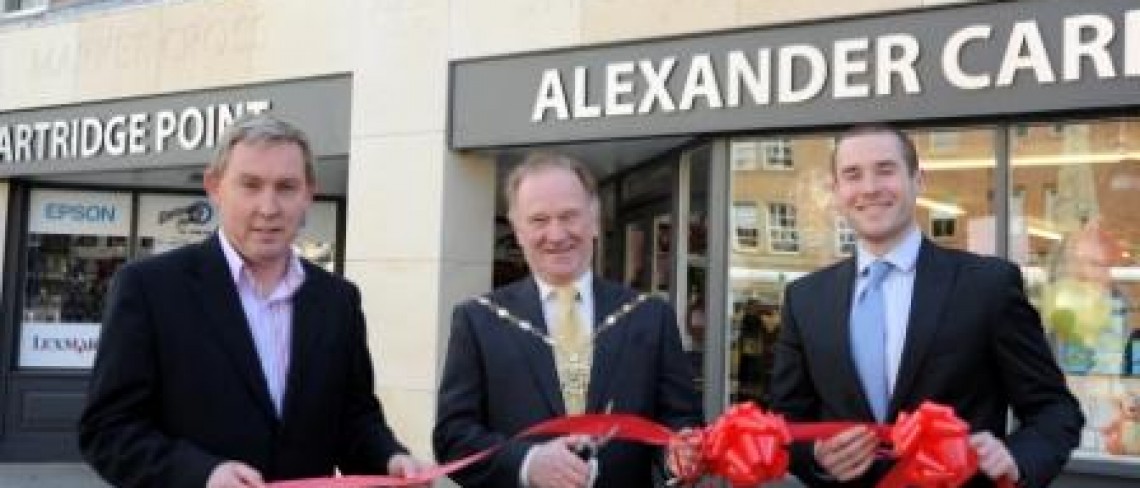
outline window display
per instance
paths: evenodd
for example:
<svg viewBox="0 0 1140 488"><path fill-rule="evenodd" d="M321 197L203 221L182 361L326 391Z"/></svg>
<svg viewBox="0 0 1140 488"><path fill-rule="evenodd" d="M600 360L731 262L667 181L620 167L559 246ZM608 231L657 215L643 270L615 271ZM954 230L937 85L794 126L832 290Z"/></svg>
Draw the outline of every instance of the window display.
<svg viewBox="0 0 1140 488"><path fill-rule="evenodd" d="M218 224L217 215L206 196L145 194L139 196L139 216L137 236L137 253L139 257L162 253L189 243L197 242L211 236Z"/></svg>
<svg viewBox="0 0 1140 488"><path fill-rule="evenodd" d="M98 340L103 301L111 276L127 258L131 218L131 199L129 193L84 192L55 190L37 190L32 192L29 207L29 230L26 263L27 276L23 296L23 314L20 334L19 367L89 368L93 362Z"/></svg>
<svg viewBox="0 0 1140 488"><path fill-rule="evenodd" d="M733 400L751 400L765 403L775 340L779 333L783 292L788 283L808 273L850 256L855 250L854 231L832 207L830 156L834 146L831 134L814 134L795 137L766 138L746 137L742 139L761 147L780 148L776 153L789 159L785 164L738 164L732 174L733 242L729 274L731 295L730 370L728 389ZM944 246L986 254L996 253L995 214L989 189L993 187L995 168L993 131L990 127L911 131L924 169L925 185L916 203L917 219L927 237ZM753 146L731 141L729 161L740 162L759 156L748 152ZM963 230L958 220L973 223ZM749 231L762 227L762 232Z"/></svg>
<svg viewBox="0 0 1140 488"><path fill-rule="evenodd" d="M1011 186L1022 191L1011 193L1010 257L1022 265L1029 284L1030 295L1038 307L1058 361L1081 404L1087 419L1077 456L1106 456L1140 463L1140 369L1136 368L1140 321L1136 314L1140 303L1140 218L1134 210L1140 190L1140 118L1085 122L1026 124L1011 133Z"/></svg>
<svg viewBox="0 0 1140 488"><path fill-rule="evenodd" d="M146 257L208 238L217 229L218 217L206 195L139 194L137 212L132 205L132 193L119 192L37 189L30 192L29 227L18 365L22 368L56 368L83 369L92 367L97 347L105 296L112 276L128 259ZM313 202L295 244L299 255L333 272L336 263L338 208L336 201ZM132 224L137 228L132 239Z"/></svg>

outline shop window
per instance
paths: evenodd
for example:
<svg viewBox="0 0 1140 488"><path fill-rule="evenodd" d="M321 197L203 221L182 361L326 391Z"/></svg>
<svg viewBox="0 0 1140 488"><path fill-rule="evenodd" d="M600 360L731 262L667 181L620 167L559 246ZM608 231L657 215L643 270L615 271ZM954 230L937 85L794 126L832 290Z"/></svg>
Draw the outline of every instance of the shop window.
<svg viewBox="0 0 1140 488"><path fill-rule="evenodd" d="M1010 215L1016 217L1020 217L1025 215L1025 188L1022 186L1017 186L1011 190L1009 208Z"/></svg>
<svg viewBox="0 0 1140 488"><path fill-rule="evenodd" d="M98 341L103 302L112 275L128 257L132 213L130 193L123 193L52 190L36 190L31 193L29 208L29 231L26 258L27 278L24 287L18 363L20 367L91 368Z"/></svg>
<svg viewBox="0 0 1140 488"><path fill-rule="evenodd" d="M849 256L854 255L857 246L856 243L857 242L854 230L845 218L837 216L835 225L836 247L837 256Z"/></svg>
<svg viewBox="0 0 1140 488"><path fill-rule="evenodd" d="M1019 139L1024 138L1029 136L1029 126L1026 124L1014 124L1012 127L1012 132L1014 137Z"/></svg>
<svg viewBox="0 0 1140 488"><path fill-rule="evenodd" d="M756 204L752 202L737 202L733 204L733 216L736 248L752 250L759 248L758 208Z"/></svg>
<svg viewBox="0 0 1140 488"><path fill-rule="evenodd" d="M931 152L936 153L944 153L957 150L959 146L960 137L960 133L956 131L935 131L930 133L928 137L930 145Z"/></svg>
<svg viewBox="0 0 1140 488"><path fill-rule="evenodd" d="M1058 207L1058 201L1059 195L1055 186L1046 185L1042 190L1043 196L1043 218L1048 221L1052 221L1056 215L1056 210Z"/></svg>
<svg viewBox="0 0 1140 488"><path fill-rule="evenodd" d="M942 216L932 216L930 221L931 237L935 239L951 238L955 236L956 230L957 219L952 216L940 215Z"/></svg>
<svg viewBox="0 0 1140 488"><path fill-rule="evenodd" d="M759 151L762 155L764 168L770 170L789 170L794 168L794 158L792 145L790 141L786 139L775 139L760 142Z"/></svg>
<svg viewBox="0 0 1140 488"><path fill-rule="evenodd" d="M1011 247L1010 258L1022 265L1030 297L1038 308L1058 362L1087 419L1075 457L1107 458L1140 465L1140 288L1140 221L1135 217L1136 195L1140 193L1140 119L1127 118L1071 123L1043 122L1012 153L1011 185L1024 190L1011 195L1011 212L1022 211L1027 225L1025 252L1018 252L1013 244L1020 229L1010 228ZM1041 199L1026 199L1024 195L1041 195Z"/></svg>
<svg viewBox="0 0 1140 488"><path fill-rule="evenodd" d="M731 165L733 171L752 171L760 169L760 161L758 155L758 143L753 140L733 140L730 145Z"/></svg>
<svg viewBox="0 0 1140 488"><path fill-rule="evenodd" d="M767 233L769 244L769 251L775 253L798 253L800 249L799 234L797 227L796 207L786 203L768 203L768 210Z"/></svg>
<svg viewBox="0 0 1140 488"><path fill-rule="evenodd" d="M208 238L218 226L217 216L207 198L201 195L138 194L136 209L132 192L33 189L29 197L27 248L20 318L18 366L23 368L86 369L92 367L100 331L105 298L112 275L128 260L159 253ZM338 204L333 201L317 201L312 204L294 245L300 256L331 271L335 269Z"/></svg>
<svg viewBox="0 0 1140 488"><path fill-rule="evenodd" d="M14 14L37 11L44 9L48 5L48 0L0 0L2 7L2 13L10 13Z"/></svg>

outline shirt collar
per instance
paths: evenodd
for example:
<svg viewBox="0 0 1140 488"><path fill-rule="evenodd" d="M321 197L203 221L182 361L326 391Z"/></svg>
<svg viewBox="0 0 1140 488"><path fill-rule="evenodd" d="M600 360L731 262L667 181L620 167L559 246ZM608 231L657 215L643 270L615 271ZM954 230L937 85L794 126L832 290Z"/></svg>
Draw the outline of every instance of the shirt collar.
<svg viewBox="0 0 1140 488"><path fill-rule="evenodd" d="M233 282L240 287L242 277L248 273L248 268L244 259L231 244L223 230L219 229L217 233ZM277 295L280 290L290 296L298 288L305 279L305 271L295 250L291 250L288 268L284 277L271 294Z"/></svg>
<svg viewBox="0 0 1140 488"><path fill-rule="evenodd" d="M871 263L877 260L883 260L892 264L897 270L909 273L915 268L922 241L922 235L917 226L911 226L905 237L883 256L875 256L860 243L857 248L857 265L860 275L866 272Z"/></svg>
<svg viewBox="0 0 1140 488"><path fill-rule="evenodd" d="M592 270L586 270L579 278L574 281L573 286L580 298L589 288L592 281ZM539 290L539 294L544 302L553 299L556 287L544 281L535 274L534 278Z"/></svg>

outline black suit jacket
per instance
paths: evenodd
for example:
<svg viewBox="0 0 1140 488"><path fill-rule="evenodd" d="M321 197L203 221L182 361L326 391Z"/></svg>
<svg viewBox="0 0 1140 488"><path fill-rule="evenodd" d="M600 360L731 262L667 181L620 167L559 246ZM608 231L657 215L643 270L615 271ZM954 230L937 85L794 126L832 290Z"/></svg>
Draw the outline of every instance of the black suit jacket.
<svg viewBox="0 0 1140 488"><path fill-rule="evenodd" d="M358 290L352 284L304 261L305 281L293 298L293 329L289 376L280 420L274 410L242 307L217 236L206 241L127 265L117 273L112 284L86 406L79 424L79 443L85 459L106 479L118 487L202 487L218 462L237 459L255 467L269 480L332 475L335 466L344 472L384 473L389 456L404 450L388 428L373 391L372 372Z"/></svg>
<svg viewBox="0 0 1140 488"><path fill-rule="evenodd" d="M446 361L440 387L433 443L438 460L447 461L508 441L492 458L452 475L457 482L466 487L509 487L519 485L520 468L527 450L542 439L507 440L512 436L539 422L566 414L551 348L539 338L498 317L494 311L472 300L458 305L454 311ZM586 412L603 412L612 402L612 412L636 414L676 428L698 424L701 420L699 401L689 364L681 348L674 312L665 302L650 298L596 338ZM601 450L599 487L636 487L652 485L652 467L659 456L658 450L629 443L613 442ZM538 288L532 278L493 291L487 298L542 330L546 330ZM595 324L637 296L633 291L612 282L594 280Z"/></svg>
<svg viewBox="0 0 1140 488"><path fill-rule="evenodd" d="M976 431L988 431L1005 440L1027 486L1043 487L1059 473L1078 441L1084 419L1047 344L1038 313L1027 300L1019 268L1004 260L941 248L924 240L919 254L906 339L888 415L892 422L900 411L913 411L924 399L948 405ZM850 305L857 267L852 258L793 282L786 291L782 329L771 379L773 408L795 421L848 420L873 422L873 416L854 367L848 335ZM793 450L793 471L811 486L832 486L817 475L823 471L815 465L809 445L796 445ZM847 486L870 486L890 468L886 463L877 463L865 477ZM1008 408L1020 422L1016 430L1006 436ZM980 474L968 486L991 486Z"/></svg>

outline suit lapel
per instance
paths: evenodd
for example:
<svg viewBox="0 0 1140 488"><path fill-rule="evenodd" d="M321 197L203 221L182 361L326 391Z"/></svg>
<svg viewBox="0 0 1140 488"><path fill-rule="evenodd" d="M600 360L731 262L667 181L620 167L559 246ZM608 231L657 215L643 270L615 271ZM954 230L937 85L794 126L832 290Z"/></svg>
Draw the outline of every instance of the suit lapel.
<svg viewBox="0 0 1140 488"><path fill-rule="evenodd" d="M594 347L587 398L586 412L601 412L614 397L609 392L616 367L620 362L622 350L627 341L629 324L619 324L597 337ZM594 313L593 330L602 325L602 321L616 310L628 298L621 287L598 279L593 279Z"/></svg>
<svg viewBox="0 0 1140 488"><path fill-rule="evenodd" d="M835 304L833 308L836 312L831 333L827 334L828 340L835 341L827 350L841 352L835 355L833 367L826 369L834 372L839 379L833 383L841 390L839 398L857 398L861 400L858 404L858 415L865 419L873 419L874 415L859 377L853 354L850 332L850 316L854 286L857 278L857 266L855 258L849 258L836 268L836 279L834 283L834 298Z"/></svg>
<svg viewBox="0 0 1140 488"><path fill-rule="evenodd" d="M322 324L321 304L326 303L326 298L319 287L314 284L313 272L306 268L306 279L297 291L293 299L292 332L288 378L283 404L283 419L288 418L291 410L292 399L301 393L300 389L305 385L305 374L320 366L321 361L314 358L313 350L318 342L318 333L326 329Z"/></svg>
<svg viewBox="0 0 1140 488"><path fill-rule="evenodd" d="M200 266L195 267L200 285L199 306L207 315L205 327L214 333L229 357L236 374L246 386L255 401L269 418L276 422L276 416L253 342L251 333L217 235L198 246Z"/></svg>
<svg viewBox="0 0 1140 488"><path fill-rule="evenodd" d="M566 412L560 389L552 348L548 344L529 334L518 332L505 335L511 338L531 365L529 369L541 395L543 396L554 415L561 416ZM545 334L549 333L544 318L541 298L539 294L537 284L530 278L513 286L504 292L502 306L530 323Z"/></svg>
<svg viewBox="0 0 1140 488"><path fill-rule="evenodd" d="M893 395L890 402L888 416L892 418L908 395L910 389L918 375L921 363L939 327L943 309L955 279L956 270L946 253L930 242L923 240L916 266L916 273L904 348L902 354Z"/></svg>

